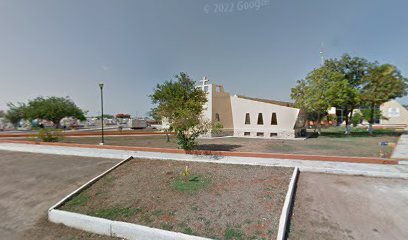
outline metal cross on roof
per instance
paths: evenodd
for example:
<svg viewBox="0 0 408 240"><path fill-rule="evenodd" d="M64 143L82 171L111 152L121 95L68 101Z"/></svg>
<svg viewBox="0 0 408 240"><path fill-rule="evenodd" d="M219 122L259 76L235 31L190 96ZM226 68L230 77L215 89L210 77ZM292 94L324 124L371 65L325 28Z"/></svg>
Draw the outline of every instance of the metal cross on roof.
<svg viewBox="0 0 408 240"><path fill-rule="evenodd" d="M202 86L204 89L204 86L208 85L206 83L210 82L209 81L207 77L205 75L202 80L199 81L202 82Z"/></svg>

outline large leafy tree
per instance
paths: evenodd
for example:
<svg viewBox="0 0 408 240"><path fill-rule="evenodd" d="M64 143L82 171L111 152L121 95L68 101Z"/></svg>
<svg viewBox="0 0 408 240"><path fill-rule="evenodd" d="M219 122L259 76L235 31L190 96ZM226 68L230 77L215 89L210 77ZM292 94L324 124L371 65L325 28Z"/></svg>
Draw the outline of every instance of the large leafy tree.
<svg viewBox="0 0 408 240"><path fill-rule="evenodd" d="M175 77L175 81L171 80L157 85L153 93L150 97L153 103L158 105L152 110L159 118L169 122L170 130L175 132L178 144L185 150L192 150L196 145L196 138L200 135L209 132L212 128L212 124L203 120L201 117L204 105L207 101L206 95L200 88L196 88L195 83L186 73L181 73Z"/></svg>
<svg viewBox="0 0 408 240"><path fill-rule="evenodd" d="M8 109L5 115L5 118L16 127L17 127L20 120L24 119L24 117L26 106L24 103L19 103L16 105L12 103L8 103L7 105Z"/></svg>
<svg viewBox="0 0 408 240"><path fill-rule="evenodd" d="M38 119L42 119L52 121L58 128L62 118L67 117L72 117L76 118L80 120L85 120L85 115L84 111L79 108L70 98L66 97L46 97L48 98L40 97L36 98L28 101L28 103L24 109L24 118L29 120Z"/></svg>
<svg viewBox="0 0 408 240"><path fill-rule="evenodd" d="M329 108L335 105L343 104L343 101L353 90L349 88L348 83L343 74L332 70L326 67L321 67L310 72L305 79L297 81L297 86L291 89L291 98L295 100L295 106L300 108L317 117L316 129L320 135L320 123L322 118L326 115Z"/></svg>
<svg viewBox="0 0 408 240"><path fill-rule="evenodd" d="M342 108L344 113L346 126L346 134L351 133L350 120L352 117L354 109L360 108L361 102L361 89L364 82L364 78L368 73L368 71L373 64L367 61L366 59L357 57L352 57L348 54L344 54L340 59L330 59L325 61L324 66L334 71L342 74L347 81L349 91L345 92L348 93L335 105L332 107Z"/></svg>
<svg viewBox="0 0 408 240"><path fill-rule="evenodd" d="M399 70L395 66L388 64L379 65L375 64L368 71L368 73L364 76L361 91L361 95L362 101L370 108L370 113L367 119L369 123L369 131L372 135L372 124L374 123L375 115L375 109L382 104L392 99L403 96L407 94L407 79L403 77Z"/></svg>

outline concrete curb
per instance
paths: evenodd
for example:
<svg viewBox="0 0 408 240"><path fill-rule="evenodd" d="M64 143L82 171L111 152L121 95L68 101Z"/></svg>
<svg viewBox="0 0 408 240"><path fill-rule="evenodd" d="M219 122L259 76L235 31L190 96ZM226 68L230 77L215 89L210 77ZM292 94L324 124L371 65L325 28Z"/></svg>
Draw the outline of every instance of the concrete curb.
<svg viewBox="0 0 408 240"><path fill-rule="evenodd" d="M404 165L408 165L408 161L406 160L402 160L404 161L400 161L399 164Z"/></svg>
<svg viewBox="0 0 408 240"><path fill-rule="evenodd" d="M288 224L290 217L291 209L293 205L295 189L299 173L299 168L295 167L293 174L290 181L287 193L282 210L279 222L278 234L277 235L277 240L282 240L286 239Z"/></svg>
<svg viewBox="0 0 408 240"><path fill-rule="evenodd" d="M177 232L168 231L160 229L148 227L140 225L117 221L113 221L111 227L111 236L124 238L131 240L153 240L151 239L158 240L209 240L211 239L202 237L189 235Z"/></svg>
<svg viewBox="0 0 408 240"><path fill-rule="evenodd" d="M61 210L53 209L48 211L48 220L53 223L62 224L69 227L77 229L102 235L111 236L111 226L113 221L105 219L94 217L76 213Z"/></svg>
<svg viewBox="0 0 408 240"><path fill-rule="evenodd" d="M53 223L62 224L67 226L85 231L107 236L118 237L133 240L149 240L153 239L162 240L209 240L211 239L181 233L168 231L135 224L117 221L114 221L102 218L94 217L82 214L59 210L57 208L63 205L67 201L78 195L82 191L89 187L101 178L129 160L133 159L133 157L129 157L89 181L68 195L51 207L48 211L48 220Z"/></svg>
<svg viewBox="0 0 408 240"><path fill-rule="evenodd" d="M210 239L181 233L168 231L135 224L105 219L61 210L54 209L48 212L49 221L85 231L107 236L123 238L131 240L149 240L153 239L158 240L210 240Z"/></svg>

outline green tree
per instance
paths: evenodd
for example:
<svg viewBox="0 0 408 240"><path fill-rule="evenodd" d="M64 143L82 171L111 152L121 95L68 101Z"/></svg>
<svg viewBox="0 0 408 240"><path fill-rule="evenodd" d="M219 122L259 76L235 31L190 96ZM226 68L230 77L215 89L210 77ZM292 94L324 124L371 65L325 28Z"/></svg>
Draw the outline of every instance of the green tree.
<svg viewBox="0 0 408 240"><path fill-rule="evenodd" d="M185 73L181 73L175 77L177 81L167 81L162 84L158 84L154 90L154 92L150 97L153 103L158 105L151 111L159 116L159 118L169 122L170 128L169 130L175 132L178 144L185 150L190 150L196 148L196 139L199 135L207 133L213 129L213 124L202 119L201 116L203 110L203 106L207 101L206 94L200 89L195 87L195 82Z"/></svg>
<svg viewBox="0 0 408 240"><path fill-rule="evenodd" d="M343 99L349 95L349 91L353 91L349 87L348 83L343 74L337 72L326 67L322 67L311 71L304 80L298 80L296 87L291 89L291 97L295 102L295 106L300 108L313 115L316 116L317 123L315 129L320 135L321 129L321 119L326 115L329 108L335 105L343 104Z"/></svg>
<svg viewBox="0 0 408 240"><path fill-rule="evenodd" d="M378 107L382 104L392 99L399 97L405 96L407 93L407 78L404 78L400 72L395 66L388 64L383 65L375 65L370 68L367 75L365 75L363 79L364 81L362 85L361 94L362 101L368 106L370 110L370 114L366 120L369 122L369 127L368 129L371 135L373 130L372 126L374 122L375 118L375 113L376 107Z"/></svg>
<svg viewBox="0 0 408 240"><path fill-rule="evenodd" d="M162 121L161 117L158 113L156 108L152 109L151 111L147 112L147 115L153 119L153 120L157 122L161 122Z"/></svg>
<svg viewBox="0 0 408 240"><path fill-rule="evenodd" d="M18 124L24 117L26 106L24 103L19 103L16 105L12 103L7 103L8 110L7 111L5 115L5 118L17 128L18 126Z"/></svg>
<svg viewBox="0 0 408 240"><path fill-rule="evenodd" d="M364 77L368 74L368 70L372 64L363 58L356 57L352 57L348 54L344 54L340 59L330 59L325 61L324 66L334 71L342 74L347 81L348 87L348 91L344 92L343 98L338 101L338 104L334 105L333 106L344 110L346 126L346 134L351 134L350 120L353 114L353 110L359 108L361 104L361 94L360 90L364 81Z"/></svg>
<svg viewBox="0 0 408 240"><path fill-rule="evenodd" d="M52 121L58 129L60 122L60 120L65 117L72 117L76 118L80 120L85 120L85 115L84 111L79 108L70 98L66 97L50 97L46 98L42 97L38 97L28 101L28 103L24 109L24 118L29 120L38 119L42 119Z"/></svg>
<svg viewBox="0 0 408 240"><path fill-rule="evenodd" d="M380 109L379 108L375 108L374 110L374 114L372 116L372 109L370 108L362 108L364 109L360 109L362 116L362 118L368 122L369 122L370 118L371 118L375 119L373 120L380 119L388 120L388 118L382 115L382 113Z"/></svg>

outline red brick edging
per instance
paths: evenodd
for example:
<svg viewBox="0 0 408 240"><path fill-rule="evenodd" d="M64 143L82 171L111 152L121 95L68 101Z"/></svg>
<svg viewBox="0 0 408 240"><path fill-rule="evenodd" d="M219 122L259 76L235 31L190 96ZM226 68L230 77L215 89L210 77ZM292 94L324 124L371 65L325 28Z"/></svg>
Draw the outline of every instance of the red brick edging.
<svg viewBox="0 0 408 240"><path fill-rule="evenodd" d="M106 136L125 136L146 135L163 135L166 133L160 132L143 132L123 131L105 131L104 134ZM62 135L67 137L72 136L99 136L102 134L99 132L62 132ZM0 138L21 137L34 137L38 135L37 133L10 133L8 134L0 134Z"/></svg>
<svg viewBox="0 0 408 240"><path fill-rule="evenodd" d="M222 156L243 157L270 158L297 160L329 161L332 162L365 163L370 164L378 164L395 165L399 164L399 160L370 157L360 157L338 156L309 155L295 154L268 153L246 152L236 152L201 150L188 151L180 149L161 148L139 147L126 146L102 145L104 146L87 144L65 143L60 143L36 142L20 140L0 140L0 143L14 143L27 144L53 146L76 147L84 148L103 149L134 151L169 153L203 155L213 155Z"/></svg>

